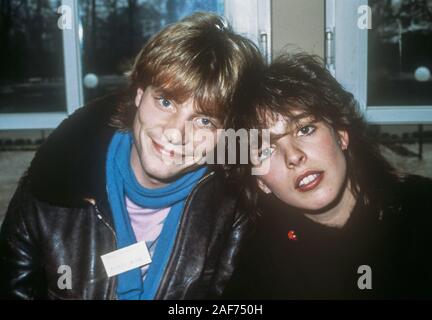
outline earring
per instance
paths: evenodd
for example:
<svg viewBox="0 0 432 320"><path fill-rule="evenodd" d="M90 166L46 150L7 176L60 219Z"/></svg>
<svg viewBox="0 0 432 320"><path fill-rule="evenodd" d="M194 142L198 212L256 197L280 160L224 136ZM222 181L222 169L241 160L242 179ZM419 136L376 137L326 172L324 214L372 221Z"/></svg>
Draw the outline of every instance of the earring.
<svg viewBox="0 0 432 320"><path fill-rule="evenodd" d="M341 148L343 151L347 150L347 146L344 144L341 143L343 142L340 142Z"/></svg>

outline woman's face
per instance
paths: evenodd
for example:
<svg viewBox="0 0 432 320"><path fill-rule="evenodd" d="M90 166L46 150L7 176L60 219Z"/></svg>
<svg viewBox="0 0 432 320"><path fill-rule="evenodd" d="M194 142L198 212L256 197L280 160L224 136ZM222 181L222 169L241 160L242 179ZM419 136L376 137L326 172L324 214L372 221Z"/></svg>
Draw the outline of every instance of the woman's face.
<svg viewBox="0 0 432 320"><path fill-rule="evenodd" d="M347 131L336 131L326 123L322 121L316 121L313 117L303 116L299 112L295 113L296 121L288 121L279 115L269 128L271 138L270 145L259 150L253 160L255 165L263 165L265 161L270 161L268 173L257 177L259 187L266 193L272 193L288 205L309 211L322 210L331 204L346 189L347 165L343 151L347 149L349 141Z"/></svg>

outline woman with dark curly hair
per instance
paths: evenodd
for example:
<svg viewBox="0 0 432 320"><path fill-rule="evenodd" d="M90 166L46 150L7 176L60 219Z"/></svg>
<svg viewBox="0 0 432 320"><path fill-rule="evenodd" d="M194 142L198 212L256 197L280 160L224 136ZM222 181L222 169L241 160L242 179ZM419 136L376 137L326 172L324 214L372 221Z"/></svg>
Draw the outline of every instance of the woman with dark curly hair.
<svg viewBox="0 0 432 320"><path fill-rule="evenodd" d="M230 118L231 125L237 129L270 129L270 142L262 137L260 147L250 152L250 166L234 167L235 177L245 180L243 194L257 210L255 233L244 250L239 267L226 294L226 298L305 299L421 298L432 297L432 240L429 235L432 225L432 181L422 177L399 174L380 154L377 144L367 137L367 128L354 99L329 73L318 58L303 53L278 58L265 70L259 81L255 78L249 83L244 83L244 95L238 98L241 102ZM250 170L266 166L268 170L258 176L252 176Z"/></svg>

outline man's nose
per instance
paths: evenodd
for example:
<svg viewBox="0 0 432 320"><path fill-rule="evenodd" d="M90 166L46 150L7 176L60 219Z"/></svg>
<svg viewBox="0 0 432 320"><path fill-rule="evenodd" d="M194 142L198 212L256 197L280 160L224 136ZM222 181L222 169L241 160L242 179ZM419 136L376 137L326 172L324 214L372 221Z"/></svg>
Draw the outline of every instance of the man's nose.
<svg viewBox="0 0 432 320"><path fill-rule="evenodd" d="M189 134L185 131L189 131L187 123L188 118L180 113L176 114L171 116L171 117L165 126L164 130L164 134L168 141L172 144L178 145L183 144L187 144Z"/></svg>

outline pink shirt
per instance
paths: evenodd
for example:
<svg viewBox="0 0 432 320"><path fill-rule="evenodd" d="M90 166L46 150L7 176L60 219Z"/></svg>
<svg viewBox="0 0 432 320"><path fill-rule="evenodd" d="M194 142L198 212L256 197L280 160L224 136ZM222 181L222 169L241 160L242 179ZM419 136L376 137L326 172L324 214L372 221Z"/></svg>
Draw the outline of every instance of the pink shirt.
<svg viewBox="0 0 432 320"><path fill-rule="evenodd" d="M143 208L134 203L126 197L126 208L129 214L130 219L132 227L138 242L142 241L151 242L155 241L159 236L163 227L163 223L169 212L171 207L160 209L155 209Z"/></svg>
<svg viewBox="0 0 432 320"><path fill-rule="evenodd" d="M143 208L136 204L126 197L125 196L126 206L137 242L145 241L151 257L153 256L158 239L164 224L163 223L169 212L171 207L159 209L155 209ZM150 263L141 267L142 276L144 281Z"/></svg>

